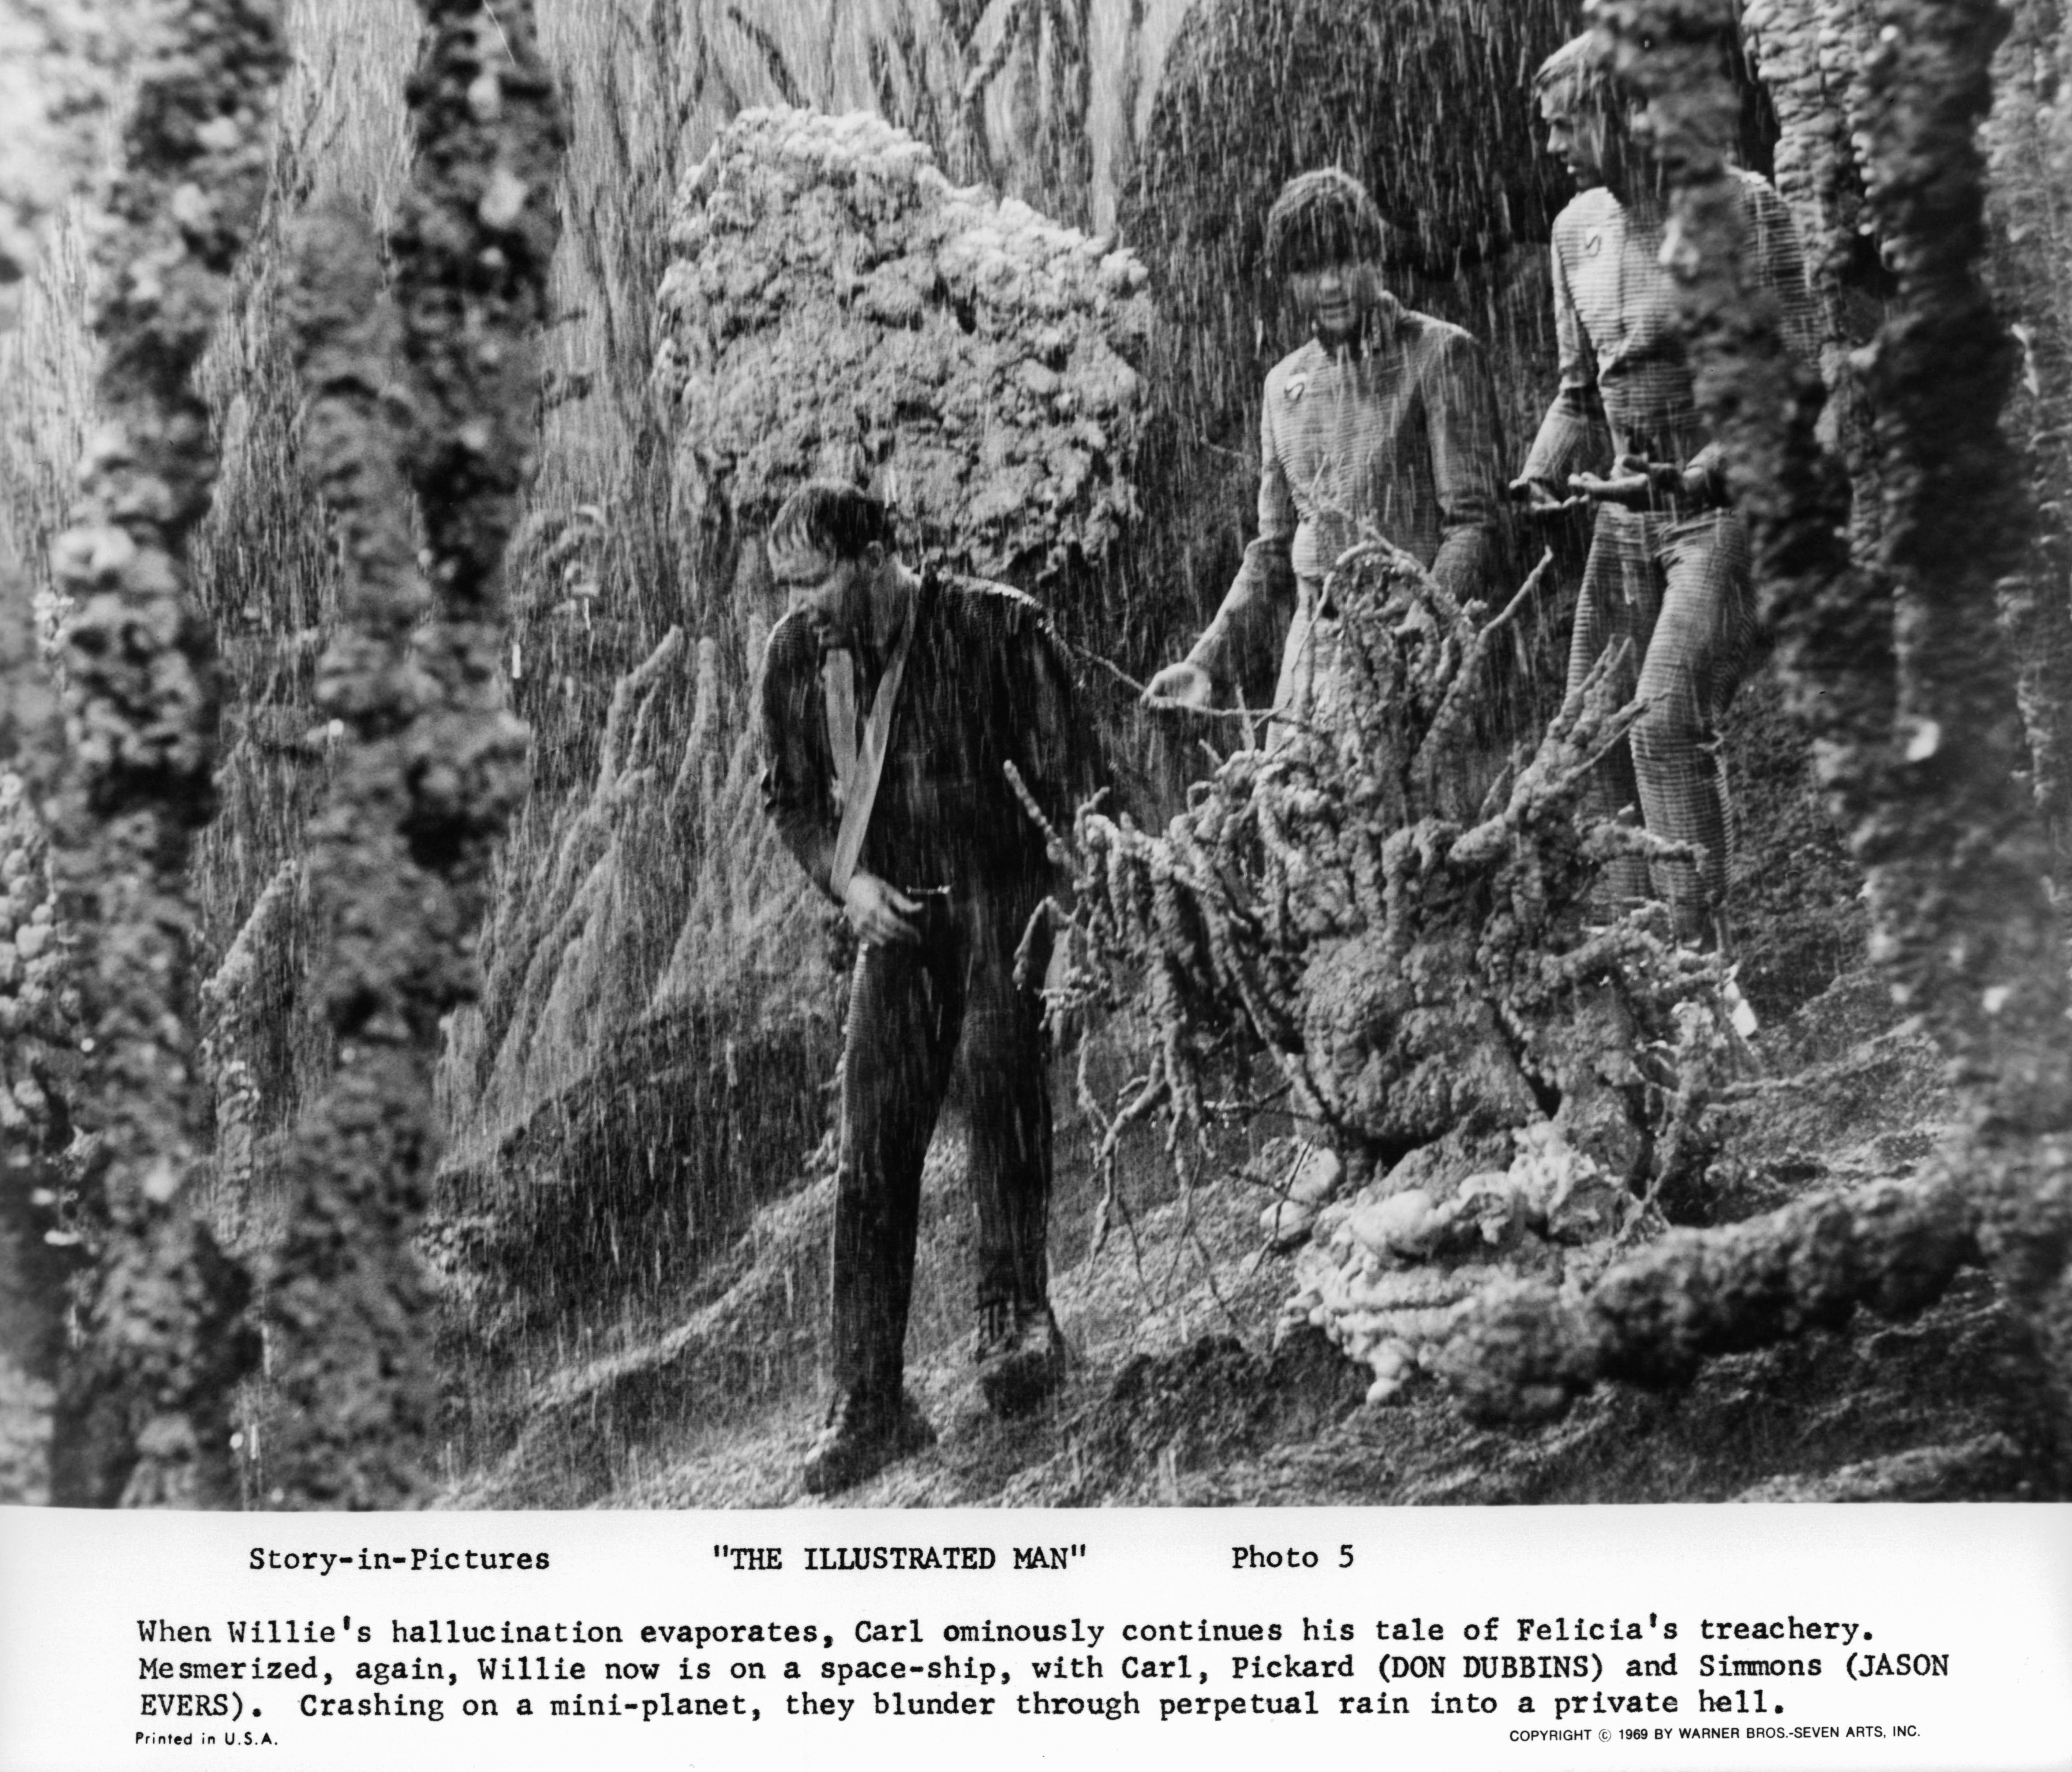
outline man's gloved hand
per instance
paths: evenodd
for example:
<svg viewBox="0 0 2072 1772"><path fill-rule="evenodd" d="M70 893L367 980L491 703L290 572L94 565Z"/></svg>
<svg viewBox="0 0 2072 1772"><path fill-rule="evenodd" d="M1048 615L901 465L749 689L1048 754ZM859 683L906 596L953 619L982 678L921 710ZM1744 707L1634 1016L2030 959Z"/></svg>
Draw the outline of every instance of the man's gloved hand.
<svg viewBox="0 0 2072 1772"><path fill-rule="evenodd" d="M1184 660L1162 668L1150 680L1141 701L1145 707L1174 706L1206 711L1214 705L1214 687L1208 672L1202 666Z"/></svg>
<svg viewBox="0 0 2072 1772"><path fill-rule="evenodd" d="M1510 483L1508 491L1513 502L1523 507L1525 516L1540 520L1556 517L1580 508L1589 503L1587 495L1581 491L1564 498L1549 483L1536 478L1521 477Z"/></svg>
<svg viewBox="0 0 2072 1772"><path fill-rule="evenodd" d="M1657 463L1637 454L1622 454L1617 458L1609 478L1586 473L1571 475L1569 485L1591 500L1642 511L1667 508L1680 499L1699 497L1703 489L1677 464Z"/></svg>
<svg viewBox="0 0 2072 1772"><path fill-rule="evenodd" d="M913 919L922 911L921 904L876 876L860 870L851 876L845 896L844 910L848 920L865 944L919 944L922 939L919 927Z"/></svg>

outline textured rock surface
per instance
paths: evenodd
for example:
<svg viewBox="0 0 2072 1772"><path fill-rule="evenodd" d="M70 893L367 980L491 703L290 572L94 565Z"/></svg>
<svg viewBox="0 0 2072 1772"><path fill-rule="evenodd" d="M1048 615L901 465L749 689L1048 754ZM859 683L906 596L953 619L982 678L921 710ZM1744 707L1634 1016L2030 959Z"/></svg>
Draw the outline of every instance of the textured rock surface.
<svg viewBox="0 0 2072 1772"><path fill-rule="evenodd" d="M247 1284L217 1250L185 1194L204 1151L208 1102L196 1060L191 976L195 915L187 869L195 833L213 816L219 685L213 636L188 592L188 542L212 487L216 458L191 375L228 297L231 273L257 219L268 172L268 119L286 56L277 6L263 0L180 0L152 15L99 250L105 278L94 323L103 351L98 379L105 421L88 445L72 525L57 541L52 571L64 611L63 668L69 754L68 775L48 812L60 919L76 932L84 1063L76 1114L94 1138L84 1199L97 1259L82 1339L66 1370L52 1453L54 1498L71 1503L221 1504L236 1495L228 1444L228 1389L253 1351L236 1326Z"/></svg>
<svg viewBox="0 0 2072 1772"><path fill-rule="evenodd" d="M2023 446L2037 520L2024 571L2002 586L2002 613L2014 640L2014 660L2033 767L2034 794L2051 838L2059 888L2072 879L2072 22L2056 0L2024 0L2010 8L2011 29L1995 60L1993 107L1982 134L1990 166L1986 201L1992 249L1988 274L2000 310L2012 321L2024 360L2009 401L2008 425Z"/></svg>
<svg viewBox="0 0 2072 1772"><path fill-rule="evenodd" d="M1136 369L1151 319L1142 268L1129 253L1050 222L1021 203L952 186L925 146L865 113L834 119L796 109L749 112L729 128L685 186L672 241L678 253L660 293L671 327L656 371L678 437L676 490L684 516L713 540L757 528L803 478L827 473L865 483L894 504L919 556L1041 590L1078 563L1101 565L1136 509L1131 477L1145 395Z"/></svg>
<svg viewBox="0 0 2072 1772"><path fill-rule="evenodd" d="M0 5L0 331L12 325L22 282L39 256L40 236L56 210L93 169L96 127L113 92L127 33L117 31L105 0L4 0Z"/></svg>
<svg viewBox="0 0 2072 1772"><path fill-rule="evenodd" d="M1345 555L1329 584L1340 615L1335 681L1302 726L1276 722L1264 747L1236 750L1157 836L1092 810L1078 819L1075 925L1094 965L1078 989L1141 988L1149 1006L1145 1053L1107 1137L1162 1105L1177 1149L1206 1149L1214 1100L1253 1092L1225 1076L1233 1036L1251 1043L1257 1071L1338 1146L1358 1191L1320 1215L1292 1307L1372 1368L1379 1396L1433 1356L1472 1296L1531 1272L1595 1273L1611 1244L1659 1231L1663 1208L1688 1213L1711 1150L1704 1120L1729 1046L1716 1000L1716 963L1667 942L1652 909L1615 911L1591 901L1598 863L1660 847L1636 827L1581 814L1580 787L1592 762L1629 724L1601 667L1534 744L1502 766L1476 740L1472 719L1539 574L1496 622L1462 607L1409 557L1372 540Z"/></svg>
<svg viewBox="0 0 2072 1772"><path fill-rule="evenodd" d="M49 1499L49 1447L70 1270L79 1258L78 1198L64 1200L76 1065L78 994L68 981L69 932L56 919L37 787L62 767L63 742L56 693L42 658L33 586L0 545L0 754L10 765L0 772L0 1501L39 1502ZM94 171L94 138L114 79L117 46L102 7L72 0L8 0L0 6L0 335L18 324L23 286L39 260L53 215Z"/></svg>
<svg viewBox="0 0 2072 1772"><path fill-rule="evenodd" d="M553 191L564 138L558 98L538 54L528 0L426 0L422 56L409 88L418 153L391 242L397 265L393 308L380 284L380 257L364 220L344 203L317 213L300 242L294 316L298 362L311 397L305 431L321 485L337 514L347 571L341 627L318 668L318 703L347 741L310 845L325 935L317 983L338 1046L337 1072L298 1120L286 1165L294 1200L269 1278L279 1419L265 1479L276 1503L307 1507L397 1507L422 1499L434 1393L425 1283L412 1245L441 1135L433 1090L443 1018L480 990L476 948L492 854L527 787L527 733L504 704L503 557L535 458L539 380L536 345L560 222ZM427 539L421 573L405 487L415 491ZM406 367L411 397L399 421L390 384Z"/></svg>
<svg viewBox="0 0 2072 1772"><path fill-rule="evenodd" d="M69 983L68 943L55 920L43 829L19 777L0 771L0 1503L49 1499L48 1448L56 1377L63 1348L67 1281L80 1256L79 1204L66 1160L74 1137L70 1112L78 1067L77 990Z"/></svg>

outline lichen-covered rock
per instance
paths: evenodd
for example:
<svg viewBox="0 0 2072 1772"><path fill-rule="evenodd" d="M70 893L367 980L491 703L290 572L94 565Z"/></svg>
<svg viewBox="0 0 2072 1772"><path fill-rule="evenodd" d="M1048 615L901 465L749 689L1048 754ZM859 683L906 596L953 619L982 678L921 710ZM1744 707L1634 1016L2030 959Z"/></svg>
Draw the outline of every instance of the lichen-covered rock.
<svg viewBox="0 0 2072 1772"><path fill-rule="evenodd" d="M0 771L0 1138L4 1138L10 1167L61 1156L72 1136L68 1105L76 1079L79 1037L77 997L68 983L68 945L57 922L47 871L46 838L20 779L11 771Z"/></svg>
<svg viewBox="0 0 2072 1772"><path fill-rule="evenodd" d="M1516 1154L1507 1169L1470 1174L1445 1193L1410 1185L1395 1190L1389 1176L1322 1211L1311 1242L1296 1258L1297 1289L1283 1311L1284 1326L1311 1322L1374 1374L1369 1401L1393 1401L1416 1372L1434 1363L1459 1326L1495 1292L1527 1276L1555 1285L1581 1285L1604 1271L1618 1243L1660 1227L1659 1217L1614 1174L1568 1141L1559 1124L1538 1119L1514 1132Z"/></svg>
<svg viewBox="0 0 2072 1772"><path fill-rule="evenodd" d="M1497 766L1467 711L1486 698L1487 671L1534 586L1492 622L1457 604L1414 559L1375 537L1347 552L1328 582L1339 616L1332 682L1302 722L1277 721L1264 746L1235 752L1158 837L1088 809L1078 818L1077 924L1094 967L1142 974L1157 1043L1117 1126L1165 1102L1179 1131L1211 1112L1206 1074L1241 1030L1281 1075L1289 1105L1337 1145L1347 1170L1377 1178L1317 1215L1293 1309L1374 1370L1379 1397L1433 1361L1475 1298L1524 1277L1595 1272L1617 1240L1656 1228L1700 1179L1711 1148L1704 1120L1731 1040L1718 996L1718 961L1666 941L1656 908L1619 910L1592 901L1600 863L1666 847L1632 824L1589 819L1578 806L1583 782L1637 710L1618 706L1608 661L1568 701L1533 750ZM1267 1235L1290 1241L1293 1225L1275 1211ZM1490 1166L1508 1139L1519 1152L1507 1170Z"/></svg>
<svg viewBox="0 0 2072 1772"><path fill-rule="evenodd" d="M49 1500L47 1459L57 1363L63 1352L68 1277L80 1255L80 1215L65 1161L74 1137L71 1111L78 1066L77 1000L68 980L68 946L54 919L44 834L18 776L0 771L0 1503L42 1503Z"/></svg>
<svg viewBox="0 0 2072 1772"><path fill-rule="evenodd" d="M677 440L676 484L681 513L709 539L757 528L804 478L828 473L868 484L896 506L919 556L1038 587L1077 556L1096 563L1110 553L1137 507L1130 475L1142 422L1144 384L1134 368L1151 323L1144 269L1129 253L1050 221L1022 203L952 185L925 145L866 113L837 117L780 108L747 112L727 130L684 186L672 237L677 255L660 296L668 328L656 371Z"/></svg>
<svg viewBox="0 0 2072 1772"><path fill-rule="evenodd" d="M81 1077L73 1105L92 1142L82 1153L80 1200L99 1244L60 1392L51 1454L53 1498L65 1505L223 1505L238 1494L229 1449L229 1391L256 1347L236 1326L249 1288L187 1198L207 1147L208 1105L189 1014L196 911L187 865L195 837L213 816L220 682L212 628L191 594L191 541L214 485L216 451L192 374L227 301L240 254L259 220L272 162L269 117L287 54L278 0L178 0L151 9L97 251L99 426L84 451L71 524L52 547L53 615L60 615L68 767L45 805L59 917L72 927L80 1023Z"/></svg>
<svg viewBox="0 0 2072 1772"><path fill-rule="evenodd" d="M64 1158L72 1141L72 1096L78 1067L77 993L65 982L69 950L54 917L44 828L23 777L48 778L61 754L54 688L35 655L56 637L39 615L56 615L46 590L0 562L0 748L19 768L0 771L0 1503L47 1503L56 1371L63 1351L71 1272L80 1253L76 1190L68 1188ZM23 292L54 215L92 171L100 118L114 83L118 43L102 7L87 0L0 0L0 334L18 324Z"/></svg>
<svg viewBox="0 0 2072 1772"><path fill-rule="evenodd" d="M113 30L105 6L92 0L0 0L0 332L13 326L21 283L36 259L40 232L74 188L84 182L93 163L97 123L113 87L121 34Z"/></svg>
<svg viewBox="0 0 2072 1772"><path fill-rule="evenodd" d="M1361 938L1322 944L1305 968L1301 985L1305 1046L1330 1064L1334 1096L1346 1117L1385 1148L1403 1149L1433 1142L1457 1129L1471 1137L1517 1124L1537 1115L1537 1103L1486 998L1459 989L1473 968L1473 942L1464 938L1434 940L1409 956L1392 956L1374 933Z"/></svg>
<svg viewBox="0 0 2072 1772"><path fill-rule="evenodd" d="M337 1069L302 1109L284 1166L291 1201L269 1276L273 1379L287 1408L271 1441L272 1499L291 1506L395 1507L420 1500L427 1484L425 1439L437 1402L425 1328L431 1297L413 1244L441 1137L433 1080L446 1018L480 993L477 946L491 856L528 783L526 730L503 704L504 554L536 454L537 339L560 221L555 193L566 138L559 96L538 48L529 0L493 0L479 10L425 0L421 58L409 89L418 154L388 244L397 265L392 308L365 218L343 201L313 210L296 241L290 310L313 475L335 512L346 569L339 629L317 667L317 704L346 739L310 845L321 921L316 990L339 1046ZM377 394L407 368L406 426ZM411 532L411 491L425 524L421 556Z"/></svg>
<svg viewBox="0 0 2072 1772"><path fill-rule="evenodd" d="M1828 283L1839 271L1863 222L1863 187L1852 138L1852 99L1861 63L1876 42L1877 21L1864 0L1750 0L1742 15L1743 31L1758 72L1778 114L1779 134L1774 151L1774 180L1809 246L1809 264L1817 285Z"/></svg>

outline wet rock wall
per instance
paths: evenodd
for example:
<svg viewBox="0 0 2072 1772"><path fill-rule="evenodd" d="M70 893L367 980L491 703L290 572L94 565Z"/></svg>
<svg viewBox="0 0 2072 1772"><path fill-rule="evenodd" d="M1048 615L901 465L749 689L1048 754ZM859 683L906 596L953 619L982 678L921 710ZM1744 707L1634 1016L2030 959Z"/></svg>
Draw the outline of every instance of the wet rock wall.
<svg viewBox="0 0 2072 1772"><path fill-rule="evenodd" d="M117 64L118 38L105 6L97 0L10 0L0 9L0 111L8 121L0 137L0 331L11 327L18 315L20 287L40 255L43 235L62 204L93 171L94 130L109 101Z"/></svg>
<svg viewBox="0 0 2072 1772"><path fill-rule="evenodd" d="M80 1244L64 1203L77 1051L76 996L69 985L68 936L56 920L40 800L64 762L57 700L42 660L34 578L0 546L0 1501L47 1501L51 1416L71 1276ZM45 249L56 214L93 172L92 143L109 95L113 51L105 17L97 6L14 0L0 11L0 335L20 327L26 286Z"/></svg>
<svg viewBox="0 0 2072 1772"><path fill-rule="evenodd" d="M1143 148L1176 35L1191 12L1186 6L910 6L885 1L847 7L686 8L676 91L697 98L665 115L689 142L753 99L804 98L840 106L874 102L937 142L953 177L975 171L972 117L996 171L1050 186L1024 191L1059 218L1104 226L1134 179L1147 217L1161 191L1178 192L1167 207L1184 217L1192 206L1202 232L1239 207L1190 196L1184 178L1164 185L1145 167ZM1147 572L1181 573L1183 590L1170 606L1133 601L1127 648L1156 652L1219 595L1251 508L1252 427L1242 409L1277 346L1263 295L1235 279L1157 279L1168 274L1153 260L1155 292L1181 285L1215 306L1211 332L1195 332L1204 376L1215 376L1228 428L1212 429L1200 416L1174 421L1174 450L1189 473L1223 476L1210 488L1176 480L1186 516L1162 542L1143 545ZM1419 298L1444 311L1451 290L1485 290L1517 323L1490 322L1483 295L1455 315L1497 343L1515 413L1529 414L1537 397L1531 378L1551 372L1551 340L1527 330L1544 327L1547 305L1527 244L1433 279ZM1394 87L1379 78L1348 97L1317 84L1281 96L1278 115L1329 118ZM1469 71L1525 120L1531 50L1520 49L1515 64ZM1383 60L1412 54L1424 39L1377 14L1369 29ZM607 583L606 598L667 600L688 590L658 578L645 584ZM1190 104L1172 107L1171 137L1194 126L1219 88L1204 78ZM528 635L523 693L560 695L562 673L536 669ZM1396 206L1418 216L1422 196L1413 185ZM1247 172L1268 195L1277 169ZM727 648L726 670L738 672L744 649ZM1186 378L1152 376L1153 394ZM592 620L588 606L565 618L574 626ZM1464 99L1462 116L1481 115Z"/></svg>
<svg viewBox="0 0 2072 1772"><path fill-rule="evenodd" d="M2072 678L2072 22L2056 0L2023 0L2008 8L2009 29L1994 62L1995 101L1981 134L1990 170L1986 215L1992 249L1988 278L2022 352L2008 418L2025 454L2034 516L2029 549L2021 569L2002 585L2003 615L2013 640L2018 688L2031 755L2034 794L2051 841L2055 876L2061 887L2072 877L2072 715L2063 689Z"/></svg>
<svg viewBox="0 0 2072 1772"><path fill-rule="evenodd" d="M52 569L64 616L62 660L69 757L64 785L48 808L59 919L75 932L83 1062L75 1116L93 1141L83 1178L83 1206L97 1263L60 1392L52 1449L53 1499L74 1503L222 1504L236 1494L229 1445L228 1390L253 1351L236 1325L248 1286L193 1212L187 1190L206 1149L208 1103L196 1063L191 970L196 920L187 870L195 833L212 817L220 690L213 639L188 590L188 540L209 496L216 458L191 373L224 302L229 276L255 222L266 184L265 125L285 57L277 8L257 0L191 0L155 15L106 208L113 224L101 249L107 285L94 322L103 347L99 387L104 421L89 446L72 527L58 540Z"/></svg>
<svg viewBox="0 0 2072 1772"><path fill-rule="evenodd" d="M318 701L344 741L328 804L313 828L311 876L324 900L318 986L338 1045L337 1073L298 1121L286 1165L294 1203L269 1275L278 1419L263 1481L275 1506L403 1507L423 1499L434 1387L428 1359L428 1295L412 1244L440 1143L432 1086L445 1016L479 991L476 948L493 849L526 792L526 733L504 701L503 554L536 459L539 332L559 220L553 187L564 138L557 97L540 59L526 0L426 0L422 56L409 88L417 160L388 244L397 266L393 305L380 290L380 258L363 219L343 204L314 213L300 241L294 315L300 364L311 396L305 436L340 531L348 569L343 624L318 668ZM422 564L409 520L413 491L425 527Z"/></svg>
<svg viewBox="0 0 2072 1772"><path fill-rule="evenodd" d="M659 297L670 323L656 372L678 440L675 492L684 517L709 537L697 553L718 560L722 537L752 543L789 491L816 472L868 483L896 507L914 559L1013 581L1042 596L1068 630L1101 635L1108 623L1069 601L1075 576L1113 594L1105 572L1137 505L1132 475L1145 401L1139 360L1151 325L1144 268L1131 254L1049 221L1024 204L951 186L925 145L872 117L771 110L750 113L730 127L685 186L671 238L677 253Z"/></svg>

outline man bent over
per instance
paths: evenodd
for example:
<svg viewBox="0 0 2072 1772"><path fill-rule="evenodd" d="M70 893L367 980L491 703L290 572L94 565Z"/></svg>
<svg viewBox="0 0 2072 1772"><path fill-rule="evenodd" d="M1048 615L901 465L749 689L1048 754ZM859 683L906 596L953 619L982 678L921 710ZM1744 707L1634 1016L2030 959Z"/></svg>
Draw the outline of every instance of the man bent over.
<svg viewBox="0 0 2072 1772"><path fill-rule="evenodd" d="M1062 1381L1067 1353L1047 1300L1046 1238L1052 1133L1039 992L1016 985L1015 952L1051 880L1044 837L1009 783L1011 763L1048 818L1064 824L1099 774L1094 749L1075 720L1071 672L1037 604L1007 587L910 569L899 558L885 506L845 483L816 480L785 501L768 537L771 568L792 606L770 639L763 686L765 804L789 849L861 936L845 1035L832 1264L833 1406L803 1474L812 1493L844 1490L933 1441L932 1430L902 1388L903 1346L914 1272L923 1163L961 1038L969 1085L969 1180L977 1215L978 1384L995 1413L1011 1416L1039 1404Z"/></svg>

